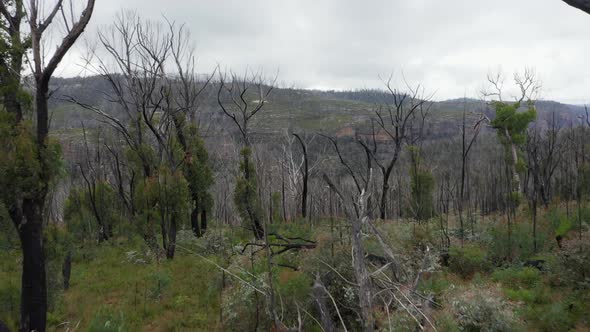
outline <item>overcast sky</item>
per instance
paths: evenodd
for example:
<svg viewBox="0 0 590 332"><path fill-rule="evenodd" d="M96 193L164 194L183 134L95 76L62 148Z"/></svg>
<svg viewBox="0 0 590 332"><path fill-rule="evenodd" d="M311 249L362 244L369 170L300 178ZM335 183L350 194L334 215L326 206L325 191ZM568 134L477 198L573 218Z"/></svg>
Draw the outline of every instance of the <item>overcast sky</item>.
<svg viewBox="0 0 590 332"><path fill-rule="evenodd" d="M237 71L243 70L247 66L273 73L279 69L279 81L301 88L338 89L374 88L383 86L378 76L387 76L393 72L398 78L403 73L410 82L423 84L428 91L436 91L435 100L466 96L476 97L483 85L488 72L501 70L508 75L527 66L535 69L543 83L542 98L574 103L584 103L590 100L590 16L557 0L288 0L97 0L89 34L94 34L97 28L107 25L121 9L135 9L142 17L158 19L163 15L172 20L186 23L190 29L199 57L199 69L203 72L211 71L217 63ZM61 76L76 75L76 66L62 66ZM67 62L78 61L74 52Z"/></svg>

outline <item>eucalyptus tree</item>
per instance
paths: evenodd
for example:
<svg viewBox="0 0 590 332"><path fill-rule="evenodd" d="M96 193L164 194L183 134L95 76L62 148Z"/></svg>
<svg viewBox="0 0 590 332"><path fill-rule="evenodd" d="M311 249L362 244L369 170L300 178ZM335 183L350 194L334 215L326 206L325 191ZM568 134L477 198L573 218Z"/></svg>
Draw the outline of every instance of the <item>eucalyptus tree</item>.
<svg viewBox="0 0 590 332"><path fill-rule="evenodd" d="M178 225L184 220L185 210L190 210L192 228L197 236L201 236L206 228L207 222L206 216L213 203L208 190L212 183L212 172L209 165L207 151L199 131L196 115L200 94L208 86L211 76L203 81L199 80L195 72L194 53L189 43L189 35L185 27L168 21L163 22L144 20L133 12L122 12L111 26L99 32L98 39L101 48L89 62L89 68L97 73L108 83L110 90L106 92L108 102L122 112L119 116L95 106L73 101L99 114L102 121L112 127L122 139L126 146L129 192L129 196L134 216L143 226L144 238L155 251L159 251L156 241L156 233L161 233L162 245L168 258L174 258ZM172 67L171 72L165 70Z"/></svg>
<svg viewBox="0 0 590 332"><path fill-rule="evenodd" d="M43 237L45 203L48 191L60 168L60 145L49 138L49 116L48 111L49 83L57 67L87 26L94 10L94 0L82 1L83 9L77 19L72 0L70 7L63 0L59 0L41 5L39 1L31 0L27 7L22 0L0 2L0 40L0 78L2 85L2 97L6 112L2 116L2 164L0 168L0 179L3 188L11 188L10 193L2 194L2 199L19 234L23 255L20 331L45 331L46 327L47 295ZM31 61L32 89L35 97L32 104L21 86L24 55L30 49L32 56ZM43 46L49 39L49 30L53 30L60 20L63 27L63 34L56 47L53 43L51 50ZM31 121L25 119L23 110L30 105L34 109L35 133ZM28 23L28 35L22 32L25 23ZM29 15L25 21L25 12Z"/></svg>
<svg viewBox="0 0 590 332"><path fill-rule="evenodd" d="M364 143L366 150L374 160L381 173L381 192L379 208L381 219L385 219L387 215L386 210L390 192L390 178L404 146L415 144L422 138L426 120L432 105L431 99L433 95L427 95L421 85L413 87L406 83L406 90L394 88L391 76L385 83L385 85L389 100L378 107L375 111L374 123L377 123L378 129L373 125L373 130L370 141ZM388 138L384 141L377 139L379 133L383 133ZM393 151L388 150L389 143L393 144Z"/></svg>
<svg viewBox="0 0 590 332"><path fill-rule="evenodd" d="M201 96L208 87L211 80L214 76L215 72L200 81L195 66L195 51L190 42L190 33L183 24L178 26L172 22L168 22L170 41L170 57L176 70L173 77L167 76L168 83L173 93L169 107L165 109L173 124L177 141L183 149L185 156L183 160L182 168L189 187L192 202L191 213L191 226L196 236L202 236L207 228L207 214L211 210L213 203L212 197L209 191L213 181L213 174L209 162L209 156L200 131L200 125L197 115Z"/></svg>
<svg viewBox="0 0 590 332"><path fill-rule="evenodd" d="M520 159L519 149L524 144L526 130L531 122L536 119L537 112L534 104L536 95L540 91L540 86L533 71L526 69L523 76L517 73L514 76L515 83L520 92L520 96L513 102L504 101L502 88L503 82L500 74L494 77L489 75L488 80L492 87L491 92L484 92L485 96L496 98L490 102L495 111L495 117L491 122L492 127L496 130L500 143L505 147L505 158L510 169L512 188L516 194L522 193L522 185L519 173L524 169L524 162ZM521 107L525 107L526 110L520 111Z"/></svg>
<svg viewBox="0 0 590 332"><path fill-rule="evenodd" d="M433 192L435 183L434 178L431 172L423 166L420 149L414 146L408 147L410 158L410 175L411 193L409 203L410 214L418 221L425 221L434 216Z"/></svg>
<svg viewBox="0 0 590 332"><path fill-rule="evenodd" d="M257 196L258 188L256 177L256 171L252 158L251 121L255 115L262 111L267 102L269 96L273 89L276 79L266 83L261 73L256 73L247 71L242 77L234 73L229 73L229 81L226 74L219 73L217 100L219 106L224 115L233 122L239 132L242 148L240 152L240 175L237 179L234 194L234 201L241 217L252 231L256 239L263 239L264 233L262 211L259 200Z"/></svg>
<svg viewBox="0 0 590 332"><path fill-rule="evenodd" d="M530 123L536 119L537 113L535 105L535 98L540 89L540 85L533 71L526 69L523 75L514 74L514 82L520 93L515 101L509 102L503 100L503 81L500 74L494 76L488 75L488 81L491 85L491 92L484 92L484 96L493 98L491 104L495 111L495 118L490 121L491 127L495 129L500 142L504 148L504 157L508 179L508 192L506 197L508 204L508 251L510 256L512 252L511 224L516 212L516 208L520 202L523 187L521 181L520 173L526 170L526 164L520 157L522 153L521 149L526 140L526 131ZM526 110L520 111L521 107Z"/></svg>

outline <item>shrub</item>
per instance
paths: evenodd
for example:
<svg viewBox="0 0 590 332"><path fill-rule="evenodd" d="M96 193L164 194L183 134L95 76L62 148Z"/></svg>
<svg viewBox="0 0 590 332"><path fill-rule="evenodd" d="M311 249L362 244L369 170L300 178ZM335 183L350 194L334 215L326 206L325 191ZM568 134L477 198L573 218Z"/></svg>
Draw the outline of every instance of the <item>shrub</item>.
<svg viewBox="0 0 590 332"><path fill-rule="evenodd" d="M446 314L441 315L436 321L436 325L439 331L452 332L461 332L460 328L458 324L453 316L445 313Z"/></svg>
<svg viewBox="0 0 590 332"><path fill-rule="evenodd" d="M229 327L233 330L239 331L254 330L253 326L256 324L257 312L264 309L264 297L262 297L251 287L240 282L225 288L223 292L222 306L223 314L223 321L222 323L224 327ZM260 326L268 326L268 315L262 315L258 317L261 321L258 322ZM265 276L261 276L255 281L249 281L259 287L260 280Z"/></svg>
<svg viewBox="0 0 590 332"><path fill-rule="evenodd" d="M575 308L577 304L568 303L567 301L560 301L548 304L543 306L527 307L525 311L525 315L530 322L535 326L536 330L549 332L558 331L570 331L575 325L579 314Z"/></svg>
<svg viewBox="0 0 590 332"><path fill-rule="evenodd" d="M559 236L563 237L572 229L573 225L572 221L567 216L567 215L558 209L554 208L547 215L547 219L553 231L555 236Z"/></svg>
<svg viewBox="0 0 590 332"><path fill-rule="evenodd" d="M492 275L493 280L498 281L507 286L513 288L517 288L521 287L528 288L532 288L540 283L541 279L540 271L534 268L530 267L519 268L513 267L504 269L496 270Z"/></svg>
<svg viewBox="0 0 590 332"><path fill-rule="evenodd" d="M531 222L519 222L511 225L511 240L512 244L509 243L508 229L505 224L494 225L488 231L489 237L485 243L489 249L489 259L494 262L498 263L503 261L508 257L517 260L524 261L530 259L535 255L534 246L533 230ZM549 239L553 237L551 230L546 229L540 225L537 225L537 245L538 251L554 241ZM510 247L513 252L507 252Z"/></svg>
<svg viewBox="0 0 590 332"><path fill-rule="evenodd" d="M457 246L452 246L449 251L449 268L454 272L464 277L467 277L479 271L487 271L490 265L487 259L487 252L482 248L476 245L468 244L462 248Z"/></svg>
<svg viewBox="0 0 590 332"><path fill-rule="evenodd" d="M104 309L100 309L95 315L90 323L88 330L90 332L119 332L128 331L125 325L125 321L122 311L117 314L113 312Z"/></svg>
<svg viewBox="0 0 590 332"><path fill-rule="evenodd" d="M0 250L8 250L12 249L19 248L18 234L9 216L9 214L3 202L0 201Z"/></svg>
<svg viewBox="0 0 590 332"><path fill-rule="evenodd" d="M302 302L308 299L311 289L312 281L309 276L304 273L297 271L292 271L284 268L278 275L278 283L276 284L277 290L282 295L284 301Z"/></svg>
<svg viewBox="0 0 590 332"><path fill-rule="evenodd" d="M516 322L511 311L505 302L491 291L486 289L481 288L479 289L471 289L461 294L459 298L452 302L452 309L457 323L462 331L515 331Z"/></svg>
<svg viewBox="0 0 590 332"><path fill-rule="evenodd" d="M590 245L588 241L590 237L590 233L585 233L581 241L577 239L566 242L559 254L560 262L561 262L560 271L556 271L561 281L570 286L580 289L590 289Z"/></svg>
<svg viewBox="0 0 590 332"><path fill-rule="evenodd" d="M528 304L541 304L548 303L550 300L549 296L550 292L547 288L540 286L536 286L535 288L529 289L511 289L509 288L505 290L506 296L511 300L516 301L520 301L524 302Z"/></svg>
<svg viewBox="0 0 590 332"><path fill-rule="evenodd" d="M452 285L445 275L439 274L435 274L429 278L425 278L420 282L419 289L422 293L427 294L431 294L437 297L440 295Z"/></svg>
<svg viewBox="0 0 590 332"><path fill-rule="evenodd" d="M64 287L64 283L62 271L64 260L68 252L71 252L72 248L72 238L66 229L52 223L45 227L44 234L45 245L46 269L47 297L47 301L48 309L51 311L55 310L58 306Z"/></svg>
<svg viewBox="0 0 590 332"><path fill-rule="evenodd" d="M154 299L159 299L166 288L168 287L172 280L170 275L164 271L152 272L148 277L151 283L151 287L149 291L149 296Z"/></svg>
<svg viewBox="0 0 590 332"><path fill-rule="evenodd" d="M419 330L418 324L416 322L410 315L406 310L402 309L391 313L389 317L378 317L388 329L387 330L392 331L407 332L411 332ZM386 330L385 327L383 330Z"/></svg>

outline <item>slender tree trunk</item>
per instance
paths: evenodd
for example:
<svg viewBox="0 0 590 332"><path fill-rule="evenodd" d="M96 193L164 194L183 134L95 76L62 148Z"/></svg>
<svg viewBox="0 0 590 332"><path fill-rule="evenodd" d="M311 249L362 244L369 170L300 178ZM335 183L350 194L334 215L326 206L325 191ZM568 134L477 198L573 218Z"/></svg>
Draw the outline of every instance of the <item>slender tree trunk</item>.
<svg viewBox="0 0 590 332"><path fill-rule="evenodd" d="M207 216L207 212L205 209L201 211L201 232L203 235L206 231L208 223Z"/></svg>
<svg viewBox="0 0 590 332"><path fill-rule="evenodd" d="M284 175L284 166L281 167L282 173L281 172L282 182L281 186L282 198L282 208L283 218L283 222L287 222L286 200L285 178Z"/></svg>
<svg viewBox="0 0 590 332"><path fill-rule="evenodd" d="M71 265L72 261L72 251L68 250L64 259L64 261L62 267L63 286L64 290L68 290L70 286Z"/></svg>
<svg viewBox="0 0 590 332"><path fill-rule="evenodd" d="M389 197L389 193L390 187L388 183L388 176L387 179L383 179L382 192L380 203L380 219L384 220L387 216L386 210L387 202Z"/></svg>
<svg viewBox="0 0 590 332"><path fill-rule="evenodd" d="M514 180L514 185L513 187L515 192L519 193L523 192L522 191L520 176L517 170L518 159L517 148L513 141L512 142L512 138L509 133L508 129L505 129L505 134L507 138L510 143L510 150L512 158L512 160L510 163L510 169L512 174L513 182Z"/></svg>
<svg viewBox="0 0 590 332"><path fill-rule="evenodd" d="M160 225L162 240L162 246L163 248L167 253L168 249L168 232L165 223L164 217L162 215L160 218Z"/></svg>
<svg viewBox="0 0 590 332"><path fill-rule="evenodd" d="M166 249L166 257L170 260L174 258L175 252L176 243L177 227L177 222L175 217L171 217L170 220L170 225L168 233L169 242L168 240L168 246Z"/></svg>
<svg viewBox="0 0 590 332"><path fill-rule="evenodd" d="M261 240L264 236L264 230L261 224L258 216L255 210L256 208L253 203L249 194L247 194L245 198L246 198L246 207L249 218L252 224L252 229L254 233L256 239ZM245 180L249 183L251 179L250 173L250 161L248 153L244 153L244 176ZM245 148L250 149L249 144Z"/></svg>
<svg viewBox="0 0 590 332"><path fill-rule="evenodd" d="M309 173L308 158L307 149L305 144L298 134L292 134L297 138L298 142L299 142L303 152L304 161L303 170L303 188L302 192L301 211L302 217L304 220L307 216L307 208L308 186Z"/></svg>
<svg viewBox="0 0 590 332"><path fill-rule="evenodd" d="M195 199L195 206L192 210L190 220L191 218L191 227L195 236L197 237L201 237L202 235L199 223L199 209Z"/></svg>
<svg viewBox="0 0 590 332"><path fill-rule="evenodd" d="M532 201L532 209L533 229L533 247L535 254L537 251L537 234L536 230L537 226L537 199L535 196Z"/></svg>
<svg viewBox="0 0 590 332"><path fill-rule="evenodd" d="M399 157L399 154L401 150L401 144L396 144L393 156L386 168L380 167L382 174L383 178L382 189L382 193L380 201L380 219L385 220L387 216L386 210L387 202L389 198L390 190L389 181L394 167ZM401 204L400 206L400 218L401 216Z"/></svg>

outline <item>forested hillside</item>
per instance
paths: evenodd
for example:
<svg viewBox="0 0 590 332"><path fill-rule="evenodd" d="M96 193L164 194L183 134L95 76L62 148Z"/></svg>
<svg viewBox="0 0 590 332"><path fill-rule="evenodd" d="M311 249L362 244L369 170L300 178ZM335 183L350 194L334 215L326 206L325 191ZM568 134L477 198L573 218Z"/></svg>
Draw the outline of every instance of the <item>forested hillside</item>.
<svg viewBox="0 0 590 332"><path fill-rule="evenodd" d="M253 119L257 134L281 134L288 129L314 133L334 133L339 130L348 127L370 131L370 121L379 106L390 101L391 95L382 90L326 91L275 87L272 94L268 96L264 121ZM94 106L108 105L104 96L112 93L112 89L100 75L81 78L53 78L50 88L55 91L50 101L54 129L79 128L82 122L93 125L97 118L95 114L71 102L71 98L83 103ZM486 112L491 117L493 113L484 100L462 98L443 101L433 102L430 111L432 125L440 125L435 128L446 137L457 133L448 126L460 122L463 109L470 113ZM551 101L537 101L536 105L540 118L545 119L551 117L555 113L560 126L567 126L578 121L580 116L585 116L585 106L569 105ZM213 82L209 90L203 93L199 106L199 117L203 122L202 126L209 127L212 122L224 122L218 126L231 133L232 128L225 125L228 120L220 115L217 103L216 89ZM109 105L114 114L118 112L115 105Z"/></svg>

